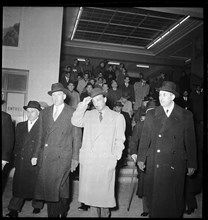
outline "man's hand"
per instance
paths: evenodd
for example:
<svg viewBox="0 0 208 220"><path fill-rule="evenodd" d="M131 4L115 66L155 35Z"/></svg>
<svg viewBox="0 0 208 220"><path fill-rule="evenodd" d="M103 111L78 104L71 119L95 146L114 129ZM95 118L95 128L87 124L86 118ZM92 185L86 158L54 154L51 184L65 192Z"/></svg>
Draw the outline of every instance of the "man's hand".
<svg viewBox="0 0 208 220"><path fill-rule="evenodd" d="M136 163L137 157L137 155L136 154L132 154L131 157L134 161L134 163Z"/></svg>
<svg viewBox="0 0 208 220"><path fill-rule="evenodd" d="M88 97L85 97L82 102L84 106L88 106L88 105L92 99L89 95Z"/></svg>
<svg viewBox="0 0 208 220"><path fill-rule="evenodd" d="M32 166L36 166L37 164L37 158L32 158L31 161Z"/></svg>
<svg viewBox="0 0 208 220"><path fill-rule="evenodd" d="M75 171L79 163L77 160L72 159L71 166L71 172Z"/></svg>
<svg viewBox="0 0 208 220"><path fill-rule="evenodd" d="M194 174L195 170L194 168L188 168L188 170L187 175L190 176Z"/></svg>
<svg viewBox="0 0 208 220"><path fill-rule="evenodd" d="M137 164L138 165L140 170L144 171L145 167L145 166L144 162L138 161Z"/></svg>

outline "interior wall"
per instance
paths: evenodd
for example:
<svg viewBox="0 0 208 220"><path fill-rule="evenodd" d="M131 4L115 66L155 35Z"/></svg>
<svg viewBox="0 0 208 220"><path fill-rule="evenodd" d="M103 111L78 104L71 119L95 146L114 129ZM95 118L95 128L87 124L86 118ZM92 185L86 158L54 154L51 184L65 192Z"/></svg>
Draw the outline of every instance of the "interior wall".
<svg viewBox="0 0 208 220"><path fill-rule="evenodd" d="M30 100L45 101L48 105L52 105L51 98L47 93L51 88L51 84L58 81L59 74L61 39L62 29L63 7L23 7L23 13L22 20L20 26L20 45L18 48L8 47L3 46L2 53L2 67L5 68L24 69L29 71L28 92L28 101Z"/></svg>

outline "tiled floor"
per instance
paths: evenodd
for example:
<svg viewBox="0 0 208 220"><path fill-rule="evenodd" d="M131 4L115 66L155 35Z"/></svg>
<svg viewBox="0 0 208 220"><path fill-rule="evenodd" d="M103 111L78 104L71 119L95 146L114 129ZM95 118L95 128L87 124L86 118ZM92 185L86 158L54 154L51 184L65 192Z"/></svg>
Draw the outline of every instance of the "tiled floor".
<svg viewBox="0 0 208 220"><path fill-rule="evenodd" d="M140 199L135 195L133 197L130 209L131 210L127 211L129 196L130 185L127 181L127 183L124 182L119 184L118 195L118 208L111 211L111 217L114 218L120 217L131 218L141 217L140 215L142 211L142 200ZM70 205L70 209L67 217L88 217L88 211L80 211L77 209L80 205L81 204L77 201L78 195L78 181L74 181L73 186L72 201ZM38 214L32 214L33 209L31 203L31 201L26 201L22 209L21 213L19 213L19 217L47 217L47 208L45 204L44 207L42 211ZM12 179L11 176L8 180L2 196L3 202L3 217L8 211L7 207L12 194ZM198 204L198 208L195 212L190 215L188 215L184 214L184 218L202 218L202 194L199 194L196 196ZM147 217L142 217L145 218L149 218Z"/></svg>

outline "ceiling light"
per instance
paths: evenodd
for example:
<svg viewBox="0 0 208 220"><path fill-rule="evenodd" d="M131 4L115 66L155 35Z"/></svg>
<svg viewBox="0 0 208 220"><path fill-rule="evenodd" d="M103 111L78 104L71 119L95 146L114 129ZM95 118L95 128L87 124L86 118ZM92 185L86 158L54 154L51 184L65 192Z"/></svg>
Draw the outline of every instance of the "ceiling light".
<svg viewBox="0 0 208 220"><path fill-rule="evenodd" d="M83 9L84 8L80 7L79 10L75 24L74 28L72 33L71 40L73 40L74 35L77 28L77 27L79 20L80 17Z"/></svg>
<svg viewBox="0 0 208 220"><path fill-rule="evenodd" d="M149 68L149 65L137 64L136 67L145 68Z"/></svg>
<svg viewBox="0 0 208 220"><path fill-rule="evenodd" d="M85 62L85 58L77 58L78 61Z"/></svg>
<svg viewBox="0 0 208 220"><path fill-rule="evenodd" d="M108 64L111 65L120 65L120 63L111 61L109 61Z"/></svg>
<svg viewBox="0 0 208 220"><path fill-rule="evenodd" d="M187 63L191 61L191 58L190 58L185 61Z"/></svg>
<svg viewBox="0 0 208 220"><path fill-rule="evenodd" d="M147 47L148 50L150 48L157 43L163 38L166 36L181 24L191 16L188 16L183 19L173 27L160 37L154 42Z"/></svg>

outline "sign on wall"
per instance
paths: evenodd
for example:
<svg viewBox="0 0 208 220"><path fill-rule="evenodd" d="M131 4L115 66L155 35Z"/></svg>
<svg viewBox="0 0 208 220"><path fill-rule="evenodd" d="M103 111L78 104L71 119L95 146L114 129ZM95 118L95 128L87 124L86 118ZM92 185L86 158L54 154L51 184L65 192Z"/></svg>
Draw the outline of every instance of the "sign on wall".
<svg viewBox="0 0 208 220"><path fill-rule="evenodd" d="M23 108L25 100L25 94L17 93L7 93L7 113L9 113L16 122L16 123L21 122L24 116L24 110Z"/></svg>

